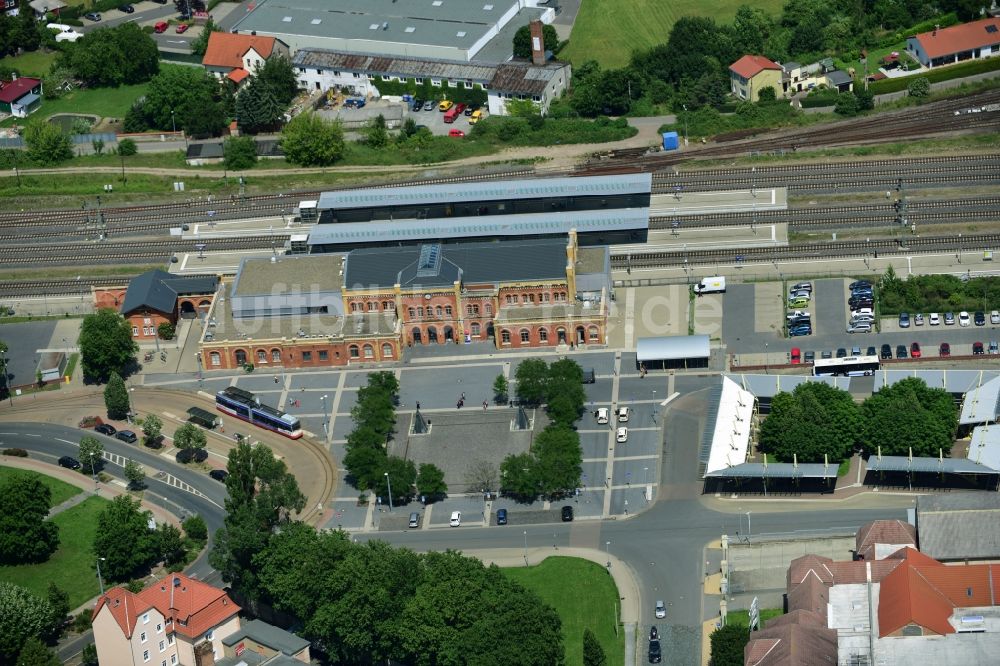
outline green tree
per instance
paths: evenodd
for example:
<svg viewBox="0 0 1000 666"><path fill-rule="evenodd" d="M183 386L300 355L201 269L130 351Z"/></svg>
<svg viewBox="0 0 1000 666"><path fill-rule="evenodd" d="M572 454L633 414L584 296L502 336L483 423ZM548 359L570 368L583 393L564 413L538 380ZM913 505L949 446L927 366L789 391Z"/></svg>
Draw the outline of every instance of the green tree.
<svg viewBox="0 0 1000 666"><path fill-rule="evenodd" d="M55 124L44 122L36 118L28 122L24 130L24 137L28 154L33 161L45 165L57 164L73 157L72 143L67 135Z"/></svg>
<svg viewBox="0 0 1000 666"><path fill-rule="evenodd" d="M58 526L46 520L50 509L51 495L50 489L36 477L14 472L6 481L0 483L0 564L7 565L34 563L46 561L59 545Z"/></svg>
<svg viewBox="0 0 1000 666"><path fill-rule="evenodd" d="M515 372L517 398L522 402L532 405L537 405L542 403L546 396L546 386L548 378L548 367L544 360L538 359L526 359L519 364Z"/></svg>
<svg viewBox="0 0 1000 666"><path fill-rule="evenodd" d="M98 516L98 528L94 539L93 550L96 555L104 558L101 569L104 578L115 581L124 581L152 564L155 558L155 533L147 526L152 514L148 511L142 511L140 502L127 495L120 495L112 500Z"/></svg>
<svg viewBox="0 0 1000 666"><path fill-rule="evenodd" d="M444 474L442 470L433 464L424 463L419 466L419 472L416 479L416 484L418 492L429 501L446 496L448 488L444 480Z"/></svg>
<svg viewBox="0 0 1000 666"><path fill-rule="evenodd" d="M70 68L77 77L94 86L109 86L114 87L124 84L135 84L148 81L159 72L159 56L156 42L137 23L127 22L113 28L106 28L89 32L76 42L66 45L64 53L58 61L59 66Z"/></svg>
<svg viewBox="0 0 1000 666"><path fill-rule="evenodd" d="M402 500L407 502L412 495L412 490L417 478L417 474L414 462L397 456L388 456L373 488L378 496L388 498L390 485L392 492L392 502L398 504Z"/></svg>
<svg viewBox="0 0 1000 666"><path fill-rule="evenodd" d="M16 662L16 666L60 666L61 662L56 656L39 638L32 636L26 640L20 652Z"/></svg>
<svg viewBox="0 0 1000 666"><path fill-rule="evenodd" d="M503 374L498 374L494 381L493 385L494 399L496 403L503 404L508 401L509 393L509 384L506 378Z"/></svg>
<svg viewBox="0 0 1000 666"><path fill-rule="evenodd" d="M545 428L535 439L532 448L535 460L534 474L540 485L540 490L544 495L557 496L578 487L582 470L582 454L578 432L568 427L561 427L553 425Z"/></svg>
<svg viewBox="0 0 1000 666"><path fill-rule="evenodd" d="M130 488L137 489L144 487L145 483L145 469L139 464L131 459L127 459L124 469L124 475L128 483Z"/></svg>
<svg viewBox="0 0 1000 666"><path fill-rule="evenodd" d="M135 362L135 357L138 347L132 337L131 325L114 309L106 308L83 318L79 338L79 346L81 354L81 363L86 381L99 383L106 382L113 372L125 376L128 370Z"/></svg>
<svg viewBox="0 0 1000 666"><path fill-rule="evenodd" d="M264 550L275 531L291 522L291 513L298 513L304 508L306 499L300 490L294 476L289 473L284 462L275 458L269 447L242 442L229 452L225 526L216 532L214 547L210 555L210 562L236 590L250 599L257 599L261 592L259 574L253 565L253 556Z"/></svg>
<svg viewBox="0 0 1000 666"><path fill-rule="evenodd" d="M365 129L365 143L370 147L376 149L384 148L389 142L389 134L384 116L381 114L370 120Z"/></svg>
<svg viewBox="0 0 1000 666"><path fill-rule="evenodd" d="M364 446L359 446L348 449L343 461L344 465L356 488L362 490L374 488L377 483L382 470L386 464L387 454L384 449Z"/></svg>
<svg viewBox="0 0 1000 666"><path fill-rule="evenodd" d="M772 18L766 12L759 8L752 7L748 5L741 5L737 10L731 26L736 48L740 53L753 54L764 53L766 43L774 27Z"/></svg>
<svg viewBox="0 0 1000 666"><path fill-rule="evenodd" d="M874 109L874 93L866 89L862 86L858 86L852 93L857 100L859 111L866 111Z"/></svg>
<svg viewBox="0 0 1000 666"><path fill-rule="evenodd" d="M255 72L255 76L265 83L271 90L275 98L283 108L288 106L298 93L299 85L295 71L289 59L283 56L279 55L267 59Z"/></svg>
<svg viewBox="0 0 1000 666"><path fill-rule="evenodd" d="M40 31L42 27L35 17L33 11L19 11L18 16L14 18L11 26L10 35L16 46L26 51L35 51L41 46L41 36Z"/></svg>
<svg viewBox="0 0 1000 666"><path fill-rule="evenodd" d="M232 170L242 170L252 168L258 160L256 143L252 137L248 136L241 136L237 137L228 137L224 143L225 163L227 167Z"/></svg>
<svg viewBox="0 0 1000 666"><path fill-rule="evenodd" d="M792 393L780 392L772 401L770 413L761 425L759 446L761 451L772 454L779 460L785 462L815 463L824 462L824 455L832 462L837 462L849 456L858 438L861 428L861 417L857 406L848 392L820 382L806 382L796 387Z"/></svg>
<svg viewBox="0 0 1000 666"><path fill-rule="evenodd" d="M109 418L115 420L126 418L130 410L130 403L127 386L121 376L116 372L112 372L104 391L104 400Z"/></svg>
<svg viewBox="0 0 1000 666"><path fill-rule="evenodd" d="M163 424L161 419L155 414L148 414L143 421L142 427L142 431L145 445L151 447L157 447L162 433L162 428Z"/></svg>
<svg viewBox="0 0 1000 666"><path fill-rule="evenodd" d="M283 118L287 104L280 101L277 96L273 86L257 76L251 76L236 96L235 112L240 124L241 129L252 134L277 127Z"/></svg>
<svg viewBox="0 0 1000 666"><path fill-rule="evenodd" d="M183 128L186 133L196 138L205 138L219 135L226 126L226 114L224 104L217 94L213 97L201 96L191 100L183 117Z"/></svg>
<svg viewBox="0 0 1000 666"><path fill-rule="evenodd" d="M211 33L216 32L223 32L223 29L210 18L203 27L201 33L191 44L192 53L199 56L204 56Z"/></svg>
<svg viewBox="0 0 1000 666"><path fill-rule="evenodd" d="M530 26L526 25L517 30L513 38L513 54L515 58L530 58L532 54L532 46L531 41ZM544 44L543 48L547 51L555 52L559 44L559 40L555 27L544 23L542 36Z"/></svg>
<svg viewBox="0 0 1000 666"><path fill-rule="evenodd" d="M167 523L161 523L157 527L154 537L154 548L155 556L163 561L169 566L182 562L186 554L186 550L181 533L175 526Z"/></svg>
<svg viewBox="0 0 1000 666"><path fill-rule="evenodd" d="M852 94L842 94L838 96L835 106L834 112L840 115L851 117L856 116L859 111L859 106L857 97Z"/></svg>
<svg viewBox="0 0 1000 666"><path fill-rule="evenodd" d="M344 151L343 129L339 122L328 121L314 113L308 112L294 117L282 130L281 146L289 162L302 166L330 166L342 158Z"/></svg>
<svg viewBox="0 0 1000 666"><path fill-rule="evenodd" d="M773 86L764 86L758 90L758 103L772 103L776 101L777 97L776 92Z"/></svg>
<svg viewBox="0 0 1000 666"><path fill-rule="evenodd" d="M132 138L123 138L118 141L118 148L117 148L119 155L126 157L132 156L137 153L137 144Z"/></svg>
<svg viewBox="0 0 1000 666"><path fill-rule="evenodd" d="M930 388L922 379L911 377L881 388L863 403L861 409L862 420L861 441L864 448L868 453L875 453L880 449L883 455L905 456L911 454L920 457L937 457L942 450L947 456L953 445L958 423L958 412L951 397L944 389Z"/></svg>
<svg viewBox="0 0 1000 666"><path fill-rule="evenodd" d="M81 438L79 445L79 453L80 461L85 469L91 474L95 474L98 469L102 466L103 445L97 438L91 435L86 435Z"/></svg>
<svg viewBox="0 0 1000 666"><path fill-rule="evenodd" d="M157 328L157 333L159 338L165 340L170 340L174 338L176 334L175 326L169 322L161 322Z"/></svg>
<svg viewBox="0 0 1000 666"><path fill-rule="evenodd" d="M195 541L205 541L208 537L208 530L207 525L204 520L200 515L196 514L185 519L182 523L182 527L187 537Z"/></svg>
<svg viewBox="0 0 1000 666"><path fill-rule="evenodd" d="M6 581L0 581L0 663L14 663L22 648L30 638L44 635L49 627L53 613L52 609L47 601L32 594L28 589Z"/></svg>
<svg viewBox="0 0 1000 666"><path fill-rule="evenodd" d="M214 77L202 68L188 67L168 67L151 79L142 102L126 116L126 129L132 130L128 127L130 114L133 118L132 124L144 124L151 128L169 131L175 127L193 135L210 135L224 127L226 121L225 90ZM207 113L205 117L198 116Z"/></svg>
<svg viewBox="0 0 1000 666"><path fill-rule="evenodd" d="M47 638L57 640L62 634L70 613L69 597L67 592L58 587L54 582L50 581L47 590L46 598L52 610Z"/></svg>
<svg viewBox="0 0 1000 666"><path fill-rule="evenodd" d="M510 495L522 499L531 500L539 495L539 483L536 469L537 465L535 458L529 453L508 455L502 462L500 467L501 489L505 495Z"/></svg>
<svg viewBox="0 0 1000 666"><path fill-rule="evenodd" d="M749 635L745 627L734 624L729 624L715 630L710 636L711 658L712 666L742 666L744 662L744 649L749 640Z"/></svg>
<svg viewBox="0 0 1000 666"><path fill-rule="evenodd" d="M176 430L174 434L174 446L183 452L182 459L189 460L196 455L197 450L204 449L207 444L207 439L203 430L191 423L185 423Z"/></svg>
<svg viewBox="0 0 1000 666"><path fill-rule="evenodd" d="M82 666L99 666L99 662L95 643L90 643L83 647L81 658L82 660Z"/></svg>
<svg viewBox="0 0 1000 666"><path fill-rule="evenodd" d="M930 93L930 83L928 77L916 77L908 83L907 90L908 96L919 99L926 98Z"/></svg>
<svg viewBox="0 0 1000 666"><path fill-rule="evenodd" d="M411 137L417 135L419 129L415 120L411 117L407 117L404 121L397 139L400 143L404 142Z"/></svg>
<svg viewBox="0 0 1000 666"><path fill-rule="evenodd" d="M583 637L583 662L584 666L606 666L607 662L607 658L603 648L590 628L586 628Z"/></svg>

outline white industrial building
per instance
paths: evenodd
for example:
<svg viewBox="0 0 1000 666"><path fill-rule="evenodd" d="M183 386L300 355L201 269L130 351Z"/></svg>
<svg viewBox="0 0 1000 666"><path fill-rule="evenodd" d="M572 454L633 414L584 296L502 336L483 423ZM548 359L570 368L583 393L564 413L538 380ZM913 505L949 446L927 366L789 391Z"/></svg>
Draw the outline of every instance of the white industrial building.
<svg viewBox="0 0 1000 666"><path fill-rule="evenodd" d="M354 53L369 53L463 61L505 62L511 58L513 36L517 29L536 19L548 24L554 20L555 10L544 0L258 0L234 26L232 32L272 36L287 44L293 53L301 49L317 48Z"/></svg>

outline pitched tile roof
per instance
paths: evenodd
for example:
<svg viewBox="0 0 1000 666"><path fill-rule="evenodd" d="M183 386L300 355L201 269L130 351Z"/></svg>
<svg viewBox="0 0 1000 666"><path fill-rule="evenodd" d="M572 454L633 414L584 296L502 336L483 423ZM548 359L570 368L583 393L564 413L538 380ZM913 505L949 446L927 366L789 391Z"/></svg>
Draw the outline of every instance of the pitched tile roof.
<svg viewBox="0 0 1000 666"><path fill-rule="evenodd" d="M0 81L0 101L8 104L17 100L26 94L30 93L32 89L41 84L41 80L28 77L21 77L12 81Z"/></svg>
<svg viewBox="0 0 1000 666"><path fill-rule="evenodd" d="M245 79L250 76L250 73L244 69L240 68L230 71L226 76L235 83L240 83Z"/></svg>
<svg viewBox="0 0 1000 666"><path fill-rule="evenodd" d="M1000 18L987 18L919 34L913 36L930 59L992 45L1000 44Z"/></svg>
<svg viewBox="0 0 1000 666"><path fill-rule="evenodd" d="M820 625L789 622L773 625L770 621L764 630L755 633L744 649L744 663L748 666L828 666L837 664L837 631Z"/></svg>
<svg viewBox="0 0 1000 666"><path fill-rule="evenodd" d="M916 530L913 525L901 520L876 520L863 525L856 534L856 551L869 561L877 559L876 545L893 545L897 546L916 545Z"/></svg>
<svg viewBox="0 0 1000 666"><path fill-rule="evenodd" d="M226 32L213 32L209 37L208 44L202 62L203 66L224 67L235 69L243 67L242 57L252 48L265 59L269 57L274 49L276 39L271 37L237 34Z"/></svg>
<svg viewBox="0 0 1000 666"><path fill-rule="evenodd" d="M214 276L177 276L155 268L134 278L130 282L121 307L121 313L128 313L141 308L147 308L168 314L174 310L178 296L192 294L213 294L217 287L218 278Z"/></svg>
<svg viewBox="0 0 1000 666"><path fill-rule="evenodd" d="M763 70L772 70L781 71L781 66L763 56L753 55L745 55L730 66L730 70L747 79L751 78Z"/></svg>
<svg viewBox="0 0 1000 666"><path fill-rule="evenodd" d="M168 620L167 630L192 638L198 638L207 631L223 623L238 613L240 609L224 591L180 573L175 573L167 576L138 594L134 594L120 587L111 588L99 600L94 612L94 618L106 606L112 614L125 636L130 638L142 614L154 608Z"/></svg>
<svg viewBox="0 0 1000 666"><path fill-rule="evenodd" d="M788 591L788 608L794 611L812 612L822 619L825 625L827 616L829 597L829 586L821 581L818 577L808 576L805 580Z"/></svg>
<svg viewBox="0 0 1000 666"><path fill-rule="evenodd" d="M873 582L880 581L900 564L900 558L889 558L870 562L862 561L833 561L832 559L815 555L806 555L792 561L788 570L787 585L786 589L791 590L811 576L828 585L866 583L868 576L868 565L871 565L871 574Z"/></svg>

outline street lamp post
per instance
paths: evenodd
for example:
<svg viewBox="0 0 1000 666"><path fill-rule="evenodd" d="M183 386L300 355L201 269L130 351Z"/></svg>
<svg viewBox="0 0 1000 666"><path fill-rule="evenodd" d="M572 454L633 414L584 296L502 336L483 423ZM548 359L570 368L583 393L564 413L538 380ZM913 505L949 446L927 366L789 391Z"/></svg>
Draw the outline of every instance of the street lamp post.
<svg viewBox="0 0 1000 666"><path fill-rule="evenodd" d="M765 351L765 356L764 360L765 370L765 374L769 374L768 371L768 343L766 342L764 343Z"/></svg>
<svg viewBox="0 0 1000 666"><path fill-rule="evenodd" d="M328 430L327 411L325 402L329 395L322 395L321 400L323 412L323 426L324 434L329 435Z"/></svg>
<svg viewBox="0 0 1000 666"><path fill-rule="evenodd" d="M684 134L685 146L688 145L688 127L687 108L686 104L681 106L684 112Z"/></svg>
<svg viewBox="0 0 1000 666"><path fill-rule="evenodd" d="M524 539L524 543L523 556L525 562L525 566L528 566L527 551L527 533L525 529L523 532Z"/></svg>
<svg viewBox="0 0 1000 666"><path fill-rule="evenodd" d="M389 505L389 510L391 513L393 506L392 499L391 484L388 472L383 472L387 482L388 495Z"/></svg>
<svg viewBox="0 0 1000 666"><path fill-rule="evenodd" d="M100 561L106 561L106 558L102 557L97 557L97 574L99 579L99 583L100 593L102 597L104 594L103 580L102 578L100 566Z"/></svg>
<svg viewBox="0 0 1000 666"><path fill-rule="evenodd" d="M99 486L98 477L96 471L96 456L98 455L96 451L92 451L90 455L90 462L93 479L95 483L95 494L99 493Z"/></svg>
<svg viewBox="0 0 1000 666"><path fill-rule="evenodd" d="M756 198L755 177L756 171L756 167L752 167L751 178L751 194L753 198Z"/></svg>
<svg viewBox="0 0 1000 666"><path fill-rule="evenodd" d="M609 540L605 542L606 552L606 560L607 564L606 565L609 570L610 570L611 564L609 550L610 545L611 541Z"/></svg>
<svg viewBox="0 0 1000 666"><path fill-rule="evenodd" d="M643 485L645 486L647 482L647 477L648 467L644 467L643 470L644 470Z"/></svg>
<svg viewBox="0 0 1000 666"><path fill-rule="evenodd" d="M747 535L747 542L748 544L752 541L750 541L751 537L751 524L750 519L751 511L747 511L746 514L748 520Z"/></svg>

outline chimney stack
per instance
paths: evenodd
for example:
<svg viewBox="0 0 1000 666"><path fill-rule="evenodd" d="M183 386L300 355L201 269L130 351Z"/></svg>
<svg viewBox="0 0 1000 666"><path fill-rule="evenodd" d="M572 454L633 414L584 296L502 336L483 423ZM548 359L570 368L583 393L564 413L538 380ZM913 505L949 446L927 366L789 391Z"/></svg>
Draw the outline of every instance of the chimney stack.
<svg viewBox="0 0 1000 666"><path fill-rule="evenodd" d="M545 64L546 60L545 55L545 47L543 33L543 23L539 20L534 20L530 22L531 53L532 63L537 66L541 66Z"/></svg>
<svg viewBox="0 0 1000 666"><path fill-rule="evenodd" d="M932 36L936 36L938 30L940 26L938 25L940 24L935 24L935 27L933 31Z"/></svg>

